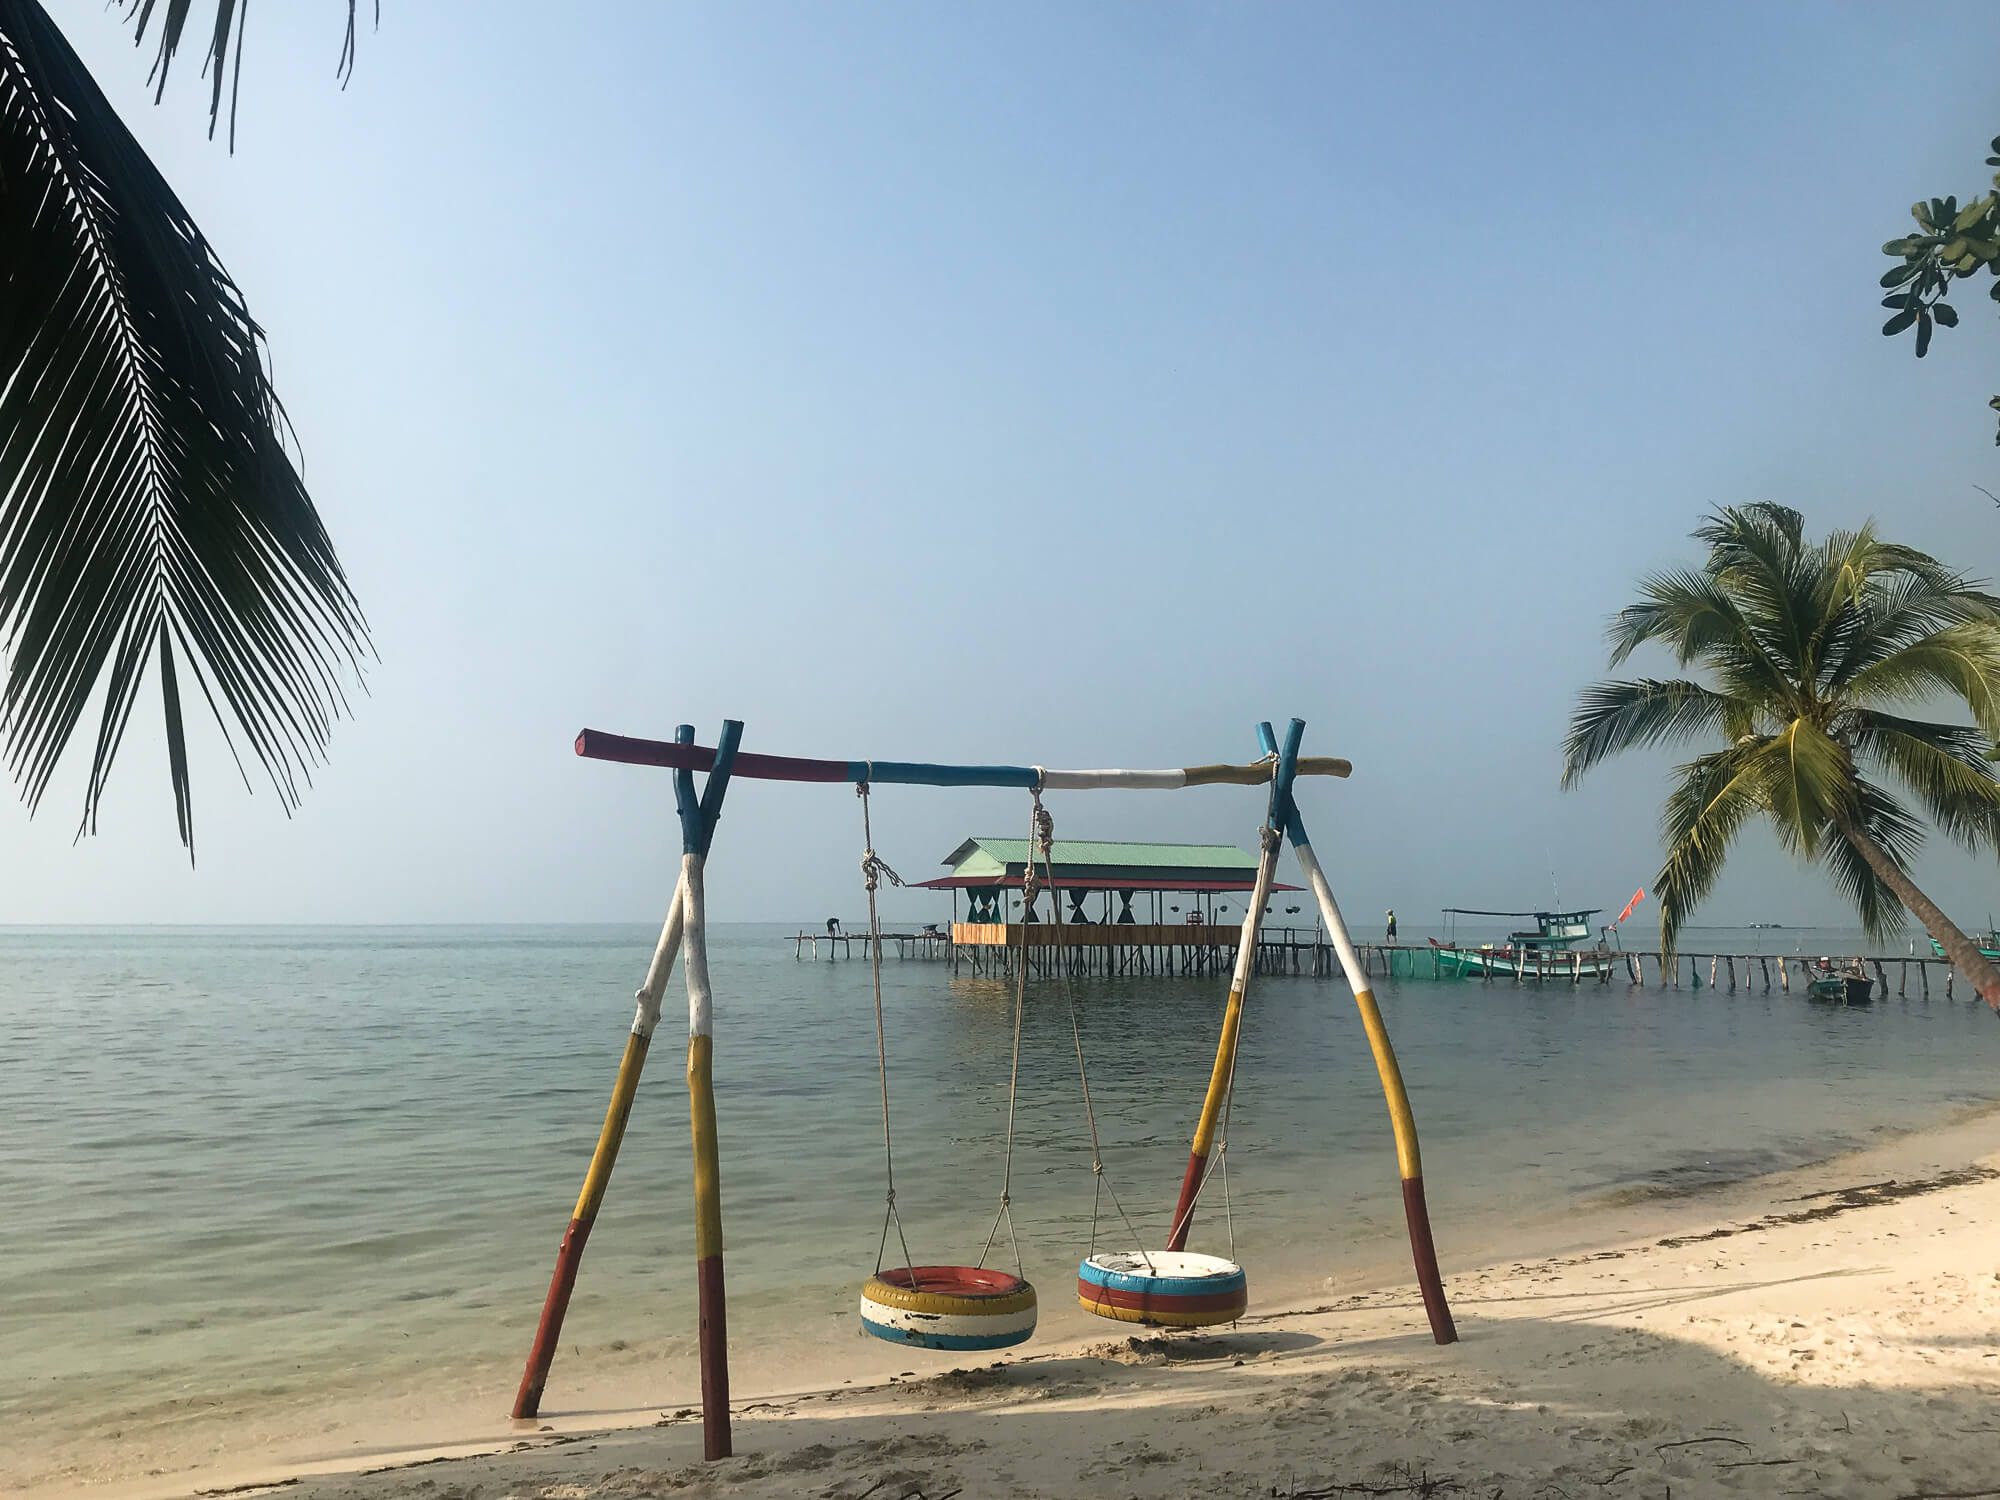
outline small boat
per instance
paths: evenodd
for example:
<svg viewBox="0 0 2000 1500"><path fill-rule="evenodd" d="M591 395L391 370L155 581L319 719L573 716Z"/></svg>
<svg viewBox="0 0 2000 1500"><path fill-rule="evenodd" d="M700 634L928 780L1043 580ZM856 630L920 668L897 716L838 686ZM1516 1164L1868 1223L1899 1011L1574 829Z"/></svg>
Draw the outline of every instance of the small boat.
<svg viewBox="0 0 2000 1500"><path fill-rule="evenodd" d="M1448 919L1460 915L1535 919L1537 930L1513 932L1504 945L1486 944L1471 946L1431 939L1441 974L1448 976L1498 975L1539 979L1599 979L1611 973L1621 956L1599 941L1593 949L1578 946L1591 940L1590 919L1600 908L1556 912L1497 912L1466 909L1444 909Z"/></svg>
<svg viewBox="0 0 2000 1500"><path fill-rule="evenodd" d="M1992 961L2000 961L2000 929L1990 929L1978 939L1979 950L1982 956ZM1935 955L1940 958L1948 957L1945 949L1941 943L1933 937L1929 941Z"/></svg>
<svg viewBox="0 0 2000 1500"><path fill-rule="evenodd" d="M1850 1004L1866 1004L1870 1000L1874 982L1866 973L1858 959L1843 961L1822 957L1816 962L1808 988L1811 999Z"/></svg>

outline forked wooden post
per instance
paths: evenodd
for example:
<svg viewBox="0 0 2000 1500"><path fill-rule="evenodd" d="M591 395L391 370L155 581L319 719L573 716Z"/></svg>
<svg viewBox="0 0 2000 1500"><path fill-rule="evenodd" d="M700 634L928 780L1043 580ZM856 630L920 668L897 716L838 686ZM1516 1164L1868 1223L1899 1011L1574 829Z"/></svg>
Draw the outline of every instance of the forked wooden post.
<svg viewBox="0 0 2000 1500"><path fill-rule="evenodd" d="M1435 1341L1441 1345L1457 1341L1457 1331L1443 1289L1425 1197L1419 1144L1405 1085L1377 1003L1360 965L1343 919L1294 803L1285 807L1285 831L1317 903L1350 984L1379 1073L1391 1117L1397 1152L1407 1224L1418 1282ZM1277 747L1268 726L1260 726L1259 737L1267 753ZM1293 720L1294 731L1302 729L1301 721Z"/></svg>
<svg viewBox="0 0 2000 1500"><path fill-rule="evenodd" d="M1211 1077L1194 1135L1166 1250L1184 1251L1199 1193L1207 1173L1209 1157L1233 1079L1239 1041L1241 1016L1254 967L1262 916L1274 882L1282 819L1277 812L1293 781L1303 724L1294 720L1294 733L1289 734L1272 783L1273 820L1268 823L1249 905L1242 925L1233 973Z"/></svg>

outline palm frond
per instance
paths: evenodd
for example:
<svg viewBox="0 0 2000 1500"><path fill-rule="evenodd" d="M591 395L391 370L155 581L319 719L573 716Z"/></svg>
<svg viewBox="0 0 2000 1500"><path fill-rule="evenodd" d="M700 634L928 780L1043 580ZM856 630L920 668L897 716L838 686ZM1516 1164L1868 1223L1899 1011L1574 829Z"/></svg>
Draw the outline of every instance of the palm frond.
<svg viewBox="0 0 2000 1500"><path fill-rule="evenodd" d="M1733 713L1743 716L1744 706L1693 681L1640 680L1600 682L1582 690L1564 745L1563 788L1569 788L1604 758L1629 748L1686 739L1706 731L1721 731Z"/></svg>
<svg viewBox="0 0 2000 1500"><path fill-rule="evenodd" d="M1972 623L2000 624L2000 601L1971 589L1939 590L1931 579L1901 570L1879 572L1856 602L1853 628L1837 642L1829 654L1819 686L1823 694L1838 695L1859 673L1906 646L1952 625Z"/></svg>
<svg viewBox="0 0 2000 1500"><path fill-rule="evenodd" d="M1853 904L1865 933L1872 941L1885 942L1904 927L1907 914L1901 900L1855 845L1837 833L1824 840L1819 856L1835 886ZM1905 873L1922 843L1922 828L1889 793L1857 777L1854 784L1853 821Z"/></svg>
<svg viewBox="0 0 2000 1500"><path fill-rule="evenodd" d="M234 149L244 27L249 0L218 0L202 70L211 80L210 122L209 133L212 140L220 113L225 70L231 73L229 147ZM163 97L171 65L178 52L192 8L192 0L168 0L163 9L158 0L124 0L126 21L133 26L135 46L143 44L156 8L162 16L154 62L148 76L155 87L155 103ZM347 0L346 30L335 74L344 89L351 76L356 54L356 0ZM374 22L380 26L380 0L374 0Z"/></svg>
<svg viewBox="0 0 2000 1500"><path fill-rule="evenodd" d="M1824 836L1850 801L1851 766L1838 745L1810 721L1798 718L1765 741L1759 755L1769 813L1774 832L1783 848L1808 859L1817 855Z"/></svg>
<svg viewBox="0 0 2000 1500"><path fill-rule="evenodd" d="M2000 850L2000 783L1986 757L1990 741L1977 728L1912 720L1866 710L1853 715L1853 732L1856 748L1892 771L1944 833L1973 851L1983 846Z"/></svg>
<svg viewBox="0 0 2000 1500"><path fill-rule="evenodd" d="M0 638L8 658L0 705L0 744L31 809L37 806L96 693L104 694L84 802L83 829L93 828L107 778L150 664L158 660L172 786L182 838L192 850L192 819L180 679L190 674L226 735L234 728L290 808L345 704L342 681L365 647L366 627L333 548L287 451L284 417L264 370L262 334L214 252L47 16L33 0L0 0L0 277ZM168 13L185 19L186 0L171 0Z"/></svg>
<svg viewBox="0 0 2000 1500"><path fill-rule="evenodd" d="M1645 643L1666 645L1682 668L1698 663L1735 670L1738 684L1725 689L1737 695L1789 702L1789 683L1783 671L1772 661L1751 621L1746 619L1737 602L1717 578L1699 570L1677 569L1651 575L1640 582L1641 602L1620 610L1608 627L1609 663L1614 669Z"/></svg>
<svg viewBox="0 0 2000 1500"><path fill-rule="evenodd" d="M1788 508L1762 501L1746 507L1720 507L1693 536L1710 544L1710 555L1704 570L1736 603L1756 634L1763 652L1786 677L1803 685L1817 678L1815 647L1820 614L1822 571L1819 557L1802 543L1802 516Z"/></svg>
<svg viewBox="0 0 2000 1500"><path fill-rule="evenodd" d="M1942 694L1964 703L1982 732L2000 738L2000 629L1978 622L1946 627L1905 645L1855 673L1846 684L1846 698L1859 705L1917 702Z"/></svg>
<svg viewBox="0 0 2000 1500"><path fill-rule="evenodd" d="M1766 740L1752 739L1700 757L1675 769L1677 780L1662 812L1662 829L1667 857L1655 881L1663 952L1675 952L1677 934L1699 903L1711 892L1724 864L1729 846L1744 823L1767 806L1764 782Z"/></svg>

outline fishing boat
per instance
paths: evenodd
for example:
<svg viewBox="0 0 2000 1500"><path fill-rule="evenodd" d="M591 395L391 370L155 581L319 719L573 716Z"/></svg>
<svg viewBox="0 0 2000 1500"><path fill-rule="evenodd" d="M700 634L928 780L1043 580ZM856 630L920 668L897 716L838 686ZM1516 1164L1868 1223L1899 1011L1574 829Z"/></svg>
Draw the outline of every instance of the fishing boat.
<svg viewBox="0 0 2000 1500"><path fill-rule="evenodd" d="M1537 923L1535 931L1515 931L1504 944L1461 945L1452 940L1430 939L1442 975L1449 976L1515 976L1542 979L1599 979L1611 973L1620 956L1600 941L1593 947L1581 947L1592 939L1590 919L1600 908L1563 911L1503 912L1447 908L1444 915L1455 930L1455 916L1531 918Z"/></svg>
<svg viewBox="0 0 2000 1500"><path fill-rule="evenodd" d="M1978 939L1979 950L1982 956L1992 961L2000 961L2000 929L1990 929ZM1949 956L1941 943L1933 937L1929 940L1934 953L1938 958L1945 958Z"/></svg>
<svg viewBox="0 0 2000 1500"><path fill-rule="evenodd" d="M1871 997L1874 982L1866 973L1858 959L1840 960L1821 957L1813 967L1813 975L1809 982L1808 991L1812 999L1865 1005Z"/></svg>

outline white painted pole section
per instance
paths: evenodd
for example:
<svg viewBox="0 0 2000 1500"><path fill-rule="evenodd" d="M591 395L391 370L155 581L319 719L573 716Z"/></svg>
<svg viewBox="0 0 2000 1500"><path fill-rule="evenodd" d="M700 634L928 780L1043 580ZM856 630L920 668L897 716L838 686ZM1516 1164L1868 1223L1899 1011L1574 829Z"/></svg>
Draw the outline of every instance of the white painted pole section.
<svg viewBox="0 0 2000 1500"><path fill-rule="evenodd" d="M649 1039L660 1021L663 995L682 942L684 925L683 885L677 882L666 919L643 985L636 995L638 1006L631 1029L632 1034Z"/></svg>
<svg viewBox="0 0 2000 1500"><path fill-rule="evenodd" d="M1237 996L1245 998L1253 974L1262 918L1274 882L1280 837L1270 842L1262 851L1249 908L1242 924L1231 987ZM1234 1059L1232 1055L1230 1070L1233 1075Z"/></svg>
<svg viewBox="0 0 2000 1500"><path fill-rule="evenodd" d="M708 972L705 936L705 910L702 855L685 854L678 905L682 919L686 949L685 967L689 996L689 1034L691 1038L712 1036L713 1005Z"/></svg>
<svg viewBox="0 0 2000 1500"><path fill-rule="evenodd" d="M1073 790L1119 788L1132 789L1179 789L1188 785L1185 769L1167 770L1103 770L1042 770L1043 790Z"/></svg>
<svg viewBox="0 0 2000 1500"><path fill-rule="evenodd" d="M1312 890L1350 986L1357 993L1370 988L1368 977L1363 969L1327 880L1310 844L1294 845L1294 852Z"/></svg>

